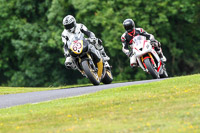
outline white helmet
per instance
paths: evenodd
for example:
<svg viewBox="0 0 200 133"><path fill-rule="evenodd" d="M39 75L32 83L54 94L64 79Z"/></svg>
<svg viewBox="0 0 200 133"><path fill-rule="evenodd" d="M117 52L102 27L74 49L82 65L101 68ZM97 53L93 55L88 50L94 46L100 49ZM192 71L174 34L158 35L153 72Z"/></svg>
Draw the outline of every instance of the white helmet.
<svg viewBox="0 0 200 133"><path fill-rule="evenodd" d="M63 24L66 30L68 30L70 32L74 32L75 30L76 25L76 21L74 17L71 15L67 15L63 20Z"/></svg>

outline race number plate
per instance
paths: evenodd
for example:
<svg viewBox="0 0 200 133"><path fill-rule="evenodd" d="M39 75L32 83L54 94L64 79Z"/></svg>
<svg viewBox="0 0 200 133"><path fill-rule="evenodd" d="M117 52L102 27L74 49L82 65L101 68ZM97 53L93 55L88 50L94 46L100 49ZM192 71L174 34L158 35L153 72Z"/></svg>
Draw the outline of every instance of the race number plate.
<svg viewBox="0 0 200 133"><path fill-rule="evenodd" d="M76 54L81 54L83 49L83 41L81 40L77 40L79 41L74 41L71 46L72 47L70 47L72 51Z"/></svg>

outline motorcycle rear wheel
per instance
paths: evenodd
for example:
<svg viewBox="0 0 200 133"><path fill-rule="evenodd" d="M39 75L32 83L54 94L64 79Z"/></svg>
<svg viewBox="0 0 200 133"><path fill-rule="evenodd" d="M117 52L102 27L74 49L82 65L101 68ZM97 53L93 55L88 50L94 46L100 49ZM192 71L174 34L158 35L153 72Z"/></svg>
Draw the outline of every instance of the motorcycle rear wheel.
<svg viewBox="0 0 200 133"><path fill-rule="evenodd" d="M160 78L159 74L153 66L153 65L149 58L148 58L144 60L144 62L149 72L152 76L155 80L156 79Z"/></svg>
<svg viewBox="0 0 200 133"><path fill-rule="evenodd" d="M88 61L87 60L83 60L85 61L82 61L81 65L82 63L82 67L89 80L90 80L93 85L99 85L100 83L99 77L98 76L96 72L94 72L94 71L91 66L90 66Z"/></svg>
<svg viewBox="0 0 200 133"><path fill-rule="evenodd" d="M104 78L103 77L102 81L104 84L109 84L113 81L113 77L111 71L110 70L106 70L106 72Z"/></svg>

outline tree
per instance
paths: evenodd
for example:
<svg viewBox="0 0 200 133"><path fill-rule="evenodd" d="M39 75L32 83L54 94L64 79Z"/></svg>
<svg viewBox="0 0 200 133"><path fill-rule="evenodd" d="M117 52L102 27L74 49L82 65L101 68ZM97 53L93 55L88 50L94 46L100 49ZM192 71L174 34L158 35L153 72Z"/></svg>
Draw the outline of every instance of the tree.
<svg viewBox="0 0 200 133"><path fill-rule="evenodd" d="M124 29L122 23L126 18L132 18L135 22L137 27L141 27L149 33L153 34L157 40L161 42L163 51L168 60L166 65L170 76L197 73L200 71L200 52L200 24L200 2L196 0L189 0L185 1L177 0L161 0L147 1L137 0L133 1L127 0L66 0L43 0L39 1L23 0L19 1L15 0L0 0L0 60L0 85L17 86L56 86L68 84L84 83L88 82L79 72L65 69L64 64L63 45L61 39L61 34L63 29L62 20L68 14L75 16L77 22L85 24L89 30L93 31L97 37L102 39L105 50L111 58L110 62L115 80L138 80L151 78L149 74L144 73L140 68L136 68L132 69L129 65L129 60L123 52L121 51L122 47L120 39Z"/></svg>

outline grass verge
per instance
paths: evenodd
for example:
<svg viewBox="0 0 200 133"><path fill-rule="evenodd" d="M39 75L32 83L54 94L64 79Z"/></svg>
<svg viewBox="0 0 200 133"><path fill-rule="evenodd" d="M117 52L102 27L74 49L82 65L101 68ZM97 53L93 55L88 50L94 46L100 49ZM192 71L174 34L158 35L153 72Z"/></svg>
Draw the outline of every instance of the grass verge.
<svg viewBox="0 0 200 133"><path fill-rule="evenodd" d="M142 133L140 132L153 133L157 132L166 133L172 133L183 132L187 133L200 132L200 75L193 75L189 76L186 76L168 79L162 81L139 85L134 85L126 87L123 87L100 91L96 93L82 96L56 100L35 104L28 104L5 109L0 109L0 132L6 133L9 132L31 133L40 132L49 133L78 132L76 133L85 132L97 133L108 132L127 132Z"/></svg>

